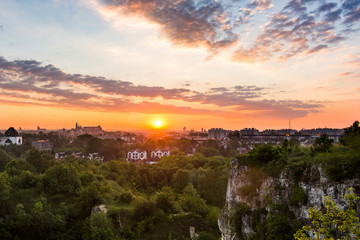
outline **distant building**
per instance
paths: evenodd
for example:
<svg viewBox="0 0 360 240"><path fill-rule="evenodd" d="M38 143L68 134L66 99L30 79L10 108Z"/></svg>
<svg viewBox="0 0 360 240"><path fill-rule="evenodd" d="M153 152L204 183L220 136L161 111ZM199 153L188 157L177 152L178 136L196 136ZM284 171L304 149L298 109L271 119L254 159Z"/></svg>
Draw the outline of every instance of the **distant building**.
<svg viewBox="0 0 360 240"><path fill-rule="evenodd" d="M223 138L227 136L227 131L221 128L212 128L208 130L208 138L211 139L221 140Z"/></svg>
<svg viewBox="0 0 360 240"><path fill-rule="evenodd" d="M165 151L159 150L154 150L156 151L152 151L151 154L151 158L154 159L159 159L165 156L170 156L170 151L168 150L163 150Z"/></svg>
<svg viewBox="0 0 360 240"><path fill-rule="evenodd" d="M44 128L40 128L40 126L37 126L37 131L41 132L39 131L43 132L46 132L46 129Z"/></svg>
<svg viewBox="0 0 360 240"><path fill-rule="evenodd" d="M231 140L227 137L225 137L220 140L220 145L224 147L225 149L229 147L230 145Z"/></svg>
<svg viewBox="0 0 360 240"><path fill-rule="evenodd" d="M244 154L248 152L249 150L249 149L241 147L237 148L237 150L239 153L240 154Z"/></svg>
<svg viewBox="0 0 360 240"><path fill-rule="evenodd" d="M99 153L89 153L88 157L91 161L92 160L94 159L99 161L100 162L104 162L104 158L102 155L101 157Z"/></svg>
<svg viewBox="0 0 360 240"><path fill-rule="evenodd" d="M5 133L5 137L1 137L0 140L0 145L7 145L11 144L22 145L23 141L21 136L19 136L18 132L12 127L10 127Z"/></svg>
<svg viewBox="0 0 360 240"><path fill-rule="evenodd" d="M52 149L52 145L50 141L48 140L36 140L31 143L31 145L41 151L48 151Z"/></svg>
<svg viewBox="0 0 360 240"><path fill-rule="evenodd" d="M135 162L139 160L146 160L147 158L147 154L145 150L143 151L136 149L136 150L128 152L127 154L127 158L126 161L131 162Z"/></svg>
<svg viewBox="0 0 360 240"><path fill-rule="evenodd" d="M89 153L88 155L84 154L81 152L79 152L70 154L76 158L81 158L93 160L93 159L97 160L102 163L104 162L104 158L102 155L101 157L99 153ZM59 161L67 156L69 156L64 152L57 152L59 153L55 153L55 160L58 161Z"/></svg>
<svg viewBox="0 0 360 240"><path fill-rule="evenodd" d="M95 136L104 134L104 132L100 125L98 126L87 126L83 127L76 123L75 128L71 129L67 134L74 136L76 136L84 134L88 134L93 135Z"/></svg>
<svg viewBox="0 0 360 240"><path fill-rule="evenodd" d="M86 158L87 157L84 153L80 152L75 152L77 153L72 153L72 155L76 158Z"/></svg>
<svg viewBox="0 0 360 240"><path fill-rule="evenodd" d="M240 129L240 134L243 135L259 135L259 130L254 128L245 128L241 130Z"/></svg>
<svg viewBox="0 0 360 240"><path fill-rule="evenodd" d="M55 160L58 161L66 157L68 155L64 152L57 152L59 153L55 153Z"/></svg>

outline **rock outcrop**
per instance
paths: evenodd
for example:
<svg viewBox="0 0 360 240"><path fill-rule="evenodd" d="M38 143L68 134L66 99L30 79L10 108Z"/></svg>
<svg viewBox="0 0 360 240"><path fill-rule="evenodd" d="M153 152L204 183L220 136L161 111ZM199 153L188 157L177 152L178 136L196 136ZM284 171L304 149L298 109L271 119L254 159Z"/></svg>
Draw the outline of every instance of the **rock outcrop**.
<svg viewBox="0 0 360 240"><path fill-rule="evenodd" d="M344 208L347 204L344 197L350 187L358 188L360 186L358 181L354 180L348 180L341 182L334 182L330 180L325 176L321 167L317 165L313 165L305 168L297 175L290 169L284 170L278 178L269 176L264 172L256 168L240 165L238 159L233 159L231 163L231 167L226 196L226 202L218 221L223 240L246 239L250 234L254 232L252 220L255 217L250 214L257 210L262 209L269 210L271 204L282 204L287 207L298 219L308 219L308 209L315 206L319 209L323 209L325 196L330 196L340 208ZM239 204L248 207L250 213L242 214L239 221L241 221L240 228L236 230L234 226L235 222L234 215L239 207Z"/></svg>

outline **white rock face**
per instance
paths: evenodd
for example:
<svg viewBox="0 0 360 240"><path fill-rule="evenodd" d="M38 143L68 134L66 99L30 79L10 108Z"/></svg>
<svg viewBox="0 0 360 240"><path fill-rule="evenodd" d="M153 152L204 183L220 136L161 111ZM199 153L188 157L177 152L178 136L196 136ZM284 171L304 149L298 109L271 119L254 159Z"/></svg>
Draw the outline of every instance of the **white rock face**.
<svg viewBox="0 0 360 240"><path fill-rule="evenodd" d="M279 178L275 178L264 175L258 171L254 171L250 168L245 166L240 166L236 158L231 163L231 167L226 196L226 202L218 221L219 228L222 233L222 240L236 240L238 238L233 227L234 221L232 217L236 211L236 208L240 202L247 205L253 210L261 208L268 208L270 203L285 203L294 214L300 219L308 219L308 209L311 207L316 207L323 210L325 196L330 196L339 207L343 209L347 205L344 197L350 187L360 187L359 181L353 180L347 180L343 182L333 182L326 178L321 168L315 165L303 172L306 177L306 181L299 181L298 186L302 188L308 197L307 204L300 206L294 206L290 205L291 190L295 185L294 180L289 177L287 171L282 172ZM242 219L242 233L247 236L254 231L251 228L251 218L245 215ZM251 197L245 192L246 188L251 190ZM253 178L255 173L259 178Z"/></svg>

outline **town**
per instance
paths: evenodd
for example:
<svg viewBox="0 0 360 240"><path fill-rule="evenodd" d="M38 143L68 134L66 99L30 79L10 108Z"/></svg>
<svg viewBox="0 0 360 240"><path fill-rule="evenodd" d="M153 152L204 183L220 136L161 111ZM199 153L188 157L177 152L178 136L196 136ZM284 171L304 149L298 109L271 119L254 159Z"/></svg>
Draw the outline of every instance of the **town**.
<svg viewBox="0 0 360 240"><path fill-rule="evenodd" d="M220 128L212 128L208 130L201 129L200 131L188 130L184 127L181 131L139 131L104 131L101 126L82 126L76 123L74 128L70 129L49 130L38 127L34 130L25 130L20 127L17 131L14 127L0 131L0 145L7 145L11 144L24 145L35 148L40 151L46 151L51 152L57 161L69 156L80 158L95 159L101 162L114 159L126 159L127 162L139 164L157 164L160 159L165 156L170 156L171 152L176 151L181 151L185 153L189 156L199 153L208 156L221 155L225 157L231 157L248 152L260 144L267 144L278 145L282 144L285 139L294 145L303 146L311 146L317 138L324 134L335 143L339 143L339 137L344 133L344 129L325 128L294 130L296 129L268 129L261 131L254 128L244 128L240 130L227 130Z"/></svg>

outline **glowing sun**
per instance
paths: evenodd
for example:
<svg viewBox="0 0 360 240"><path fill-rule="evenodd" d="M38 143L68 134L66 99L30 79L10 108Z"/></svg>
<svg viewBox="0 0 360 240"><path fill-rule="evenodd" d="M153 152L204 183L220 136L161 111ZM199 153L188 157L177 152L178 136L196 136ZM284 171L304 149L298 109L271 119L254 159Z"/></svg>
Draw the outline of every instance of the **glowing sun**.
<svg viewBox="0 0 360 240"><path fill-rule="evenodd" d="M162 120L156 119L158 120L153 121L152 125L153 127L158 129L163 127L164 126L164 122Z"/></svg>

